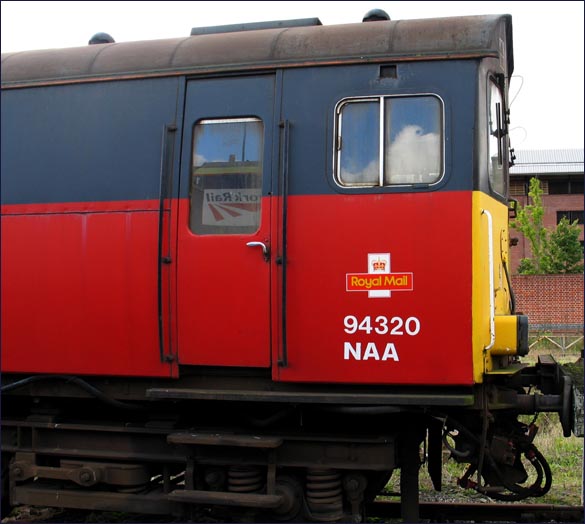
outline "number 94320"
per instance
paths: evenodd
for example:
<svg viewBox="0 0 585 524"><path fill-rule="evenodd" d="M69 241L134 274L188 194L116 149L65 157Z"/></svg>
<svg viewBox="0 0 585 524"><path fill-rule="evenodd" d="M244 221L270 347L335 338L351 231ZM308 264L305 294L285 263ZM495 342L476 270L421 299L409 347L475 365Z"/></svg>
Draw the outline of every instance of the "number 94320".
<svg viewBox="0 0 585 524"><path fill-rule="evenodd" d="M416 317L409 317L405 319L398 316L389 317L383 316L372 317L367 315L360 320L357 316L349 315L344 317L344 331L349 334L354 334L359 332L363 332L367 334L375 333L380 335L384 335L388 334L398 336L406 335L411 336L416 336L420 331L421 327L420 320Z"/></svg>

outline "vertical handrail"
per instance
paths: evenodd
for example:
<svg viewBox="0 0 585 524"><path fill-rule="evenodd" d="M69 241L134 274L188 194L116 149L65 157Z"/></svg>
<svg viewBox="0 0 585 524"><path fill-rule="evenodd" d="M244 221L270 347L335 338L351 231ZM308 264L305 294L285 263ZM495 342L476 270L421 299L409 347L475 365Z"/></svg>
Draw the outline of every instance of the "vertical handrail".
<svg viewBox="0 0 585 524"><path fill-rule="evenodd" d="M159 206L158 241L157 295L158 303L158 315L159 349L161 362L169 362L170 353L165 353L164 313L163 294L163 266L171 263L170 247L165 246L165 223L169 223L170 228L170 216L165 221L165 214L169 211L165 207L165 202L171 195L172 183L175 133L177 129L176 124L165 124L163 128L161 151Z"/></svg>
<svg viewBox="0 0 585 524"><path fill-rule="evenodd" d="M280 357L277 364L281 367L288 367L287 340L287 320L286 316L287 310L287 243L288 195L289 157L290 123L287 119L279 123L282 130L281 153L280 178L280 193L282 213L282 240L281 253L280 257L282 270L282 293L281 316L282 348Z"/></svg>
<svg viewBox="0 0 585 524"><path fill-rule="evenodd" d="M495 318L494 275L494 264L493 241L493 221L491 213L486 209L482 209L481 214L486 216L488 224L488 254L489 276L489 290L490 312L490 344L484 348L486 352L493 347L495 342Z"/></svg>

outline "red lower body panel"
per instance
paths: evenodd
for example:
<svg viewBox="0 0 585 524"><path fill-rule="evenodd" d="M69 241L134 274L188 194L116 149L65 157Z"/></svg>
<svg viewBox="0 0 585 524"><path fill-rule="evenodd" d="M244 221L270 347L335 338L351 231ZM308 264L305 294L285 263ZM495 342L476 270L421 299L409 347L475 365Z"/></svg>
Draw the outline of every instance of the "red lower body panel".
<svg viewBox="0 0 585 524"><path fill-rule="evenodd" d="M178 347L170 349L184 365L272 366L275 381L415 385L472 385L471 192L429 192L385 195L321 195L288 197L285 264L280 199L265 199L260 229L256 234L199 238L186 231L186 201L175 207L172 231L184 231L170 242L171 264L164 266L172 277L164 282L165 337L179 331ZM177 367L161 361L158 316L158 202L45 205L3 209L2 226L2 371L7 372L58 373L133 376L177 376ZM258 244L265 244L271 252L268 262Z"/></svg>
<svg viewBox="0 0 585 524"><path fill-rule="evenodd" d="M158 256L158 202L148 202L136 209L137 203L117 203L101 204L67 204L28 206L7 206L3 211L13 212L2 216L2 371L96 375L165 376L171 375L171 366L161 362L159 348L157 286Z"/></svg>

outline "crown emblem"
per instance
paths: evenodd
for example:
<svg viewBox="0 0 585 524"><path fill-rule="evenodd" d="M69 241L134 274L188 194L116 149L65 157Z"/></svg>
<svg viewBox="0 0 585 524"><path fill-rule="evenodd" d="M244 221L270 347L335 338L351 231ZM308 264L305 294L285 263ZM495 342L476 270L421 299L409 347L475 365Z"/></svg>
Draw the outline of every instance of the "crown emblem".
<svg viewBox="0 0 585 524"><path fill-rule="evenodd" d="M386 263L385 261L381 259L376 259L378 260L373 261L373 267L374 271L384 271L385 269Z"/></svg>

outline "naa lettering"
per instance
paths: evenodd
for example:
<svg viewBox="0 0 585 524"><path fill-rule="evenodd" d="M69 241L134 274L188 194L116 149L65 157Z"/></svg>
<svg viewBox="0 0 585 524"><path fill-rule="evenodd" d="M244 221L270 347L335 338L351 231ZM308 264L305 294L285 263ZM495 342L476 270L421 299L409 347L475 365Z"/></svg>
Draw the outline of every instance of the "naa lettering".
<svg viewBox="0 0 585 524"><path fill-rule="evenodd" d="M361 361L370 360L383 361L392 360L398 363L399 357L395 345L392 343L387 343L382 353L378 348L374 342L370 342L362 349L362 343L356 341L355 345L350 342L344 342L344 360L354 360Z"/></svg>

